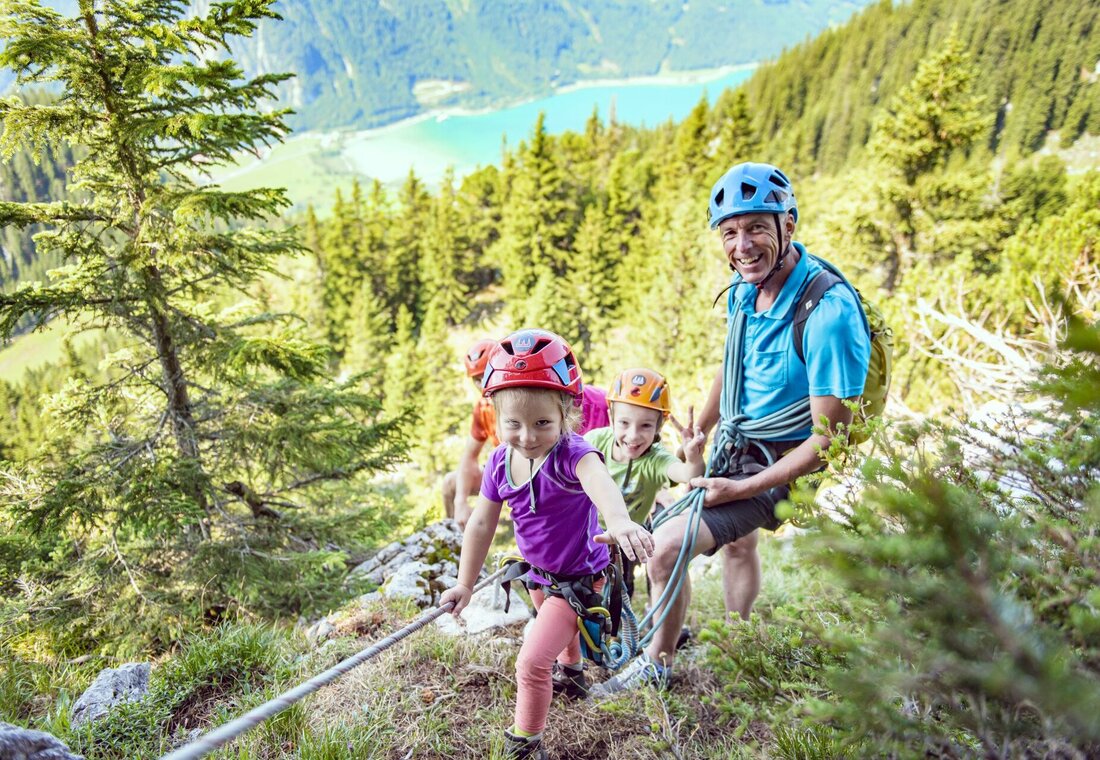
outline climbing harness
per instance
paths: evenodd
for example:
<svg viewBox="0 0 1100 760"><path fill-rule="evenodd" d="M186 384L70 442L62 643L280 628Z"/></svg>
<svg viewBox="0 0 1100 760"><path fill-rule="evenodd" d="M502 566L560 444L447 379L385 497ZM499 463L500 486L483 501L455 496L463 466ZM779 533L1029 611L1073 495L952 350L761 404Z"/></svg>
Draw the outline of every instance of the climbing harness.
<svg viewBox="0 0 1100 760"><path fill-rule="evenodd" d="M625 652L636 651L638 634L637 621L624 587L621 551L618 547L611 547L611 560L607 567L595 574L575 575L549 572L530 563L518 556L505 557L500 563L504 573L499 583L505 590L505 610L509 610L512 581L527 579L524 584L528 589L541 588L545 593L564 599L576 615L582 655L599 666L614 670L621 666L629 657L624 657ZM532 572L549 581L549 585L532 580L528 576ZM595 588L601 579L605 581L601 590Z"/></svg>
<svg viewBox="0 0 1100 760"><path fill-rule="evenodd" d="M303 683L232 721L161 758L161 760L196 760L203 757L274 716L405 638L421 629L453 608L453 602L427 611L407 626ZM493 583L505 572L502 568L477 584L471 592L476 593Z"/></svg>

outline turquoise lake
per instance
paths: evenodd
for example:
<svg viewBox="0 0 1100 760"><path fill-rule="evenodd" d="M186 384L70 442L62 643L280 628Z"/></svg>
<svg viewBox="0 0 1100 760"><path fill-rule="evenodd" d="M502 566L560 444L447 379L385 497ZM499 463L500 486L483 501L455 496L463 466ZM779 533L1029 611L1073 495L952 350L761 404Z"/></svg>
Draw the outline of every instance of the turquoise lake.
<svg viewBox="0 0 1100 760"><path fill-rule="evenodd" d="M353 177L362 180L378 179L395 189L411 170L430 185L436 185L449 165L459 177L479 166L499 163L503 140L512 148L529 137L540 112L546 113L546 129L555 135L568 130L581 131L595 108L605 124L613 104L617 122L637 126L654 126L670 119L679 121L686 117L704 94L712 104L725 89L739 85L752 74L752 65L715 76L688 80L654 78L567 88L546 97L489 111L472 113L442 111L373 130L300 133L262 158L218 174L217 181L229 190L264 185L286 187L297 208L310 202L322 210L331 204L335 187L348 188Z"/></svg>
<svg viewBox="0 0 1100 760"><path fill-rule="evenodd" d="M503 138L512 146L528 138L539 113L545 112L547 130L552 133L582 130L595 107L606 124L613 103L617 122L637 126L653 126L668 120L682 121L705 93L711 104L724 89L738 85L752 73L751 69L741 69L707 81L664 84L620 84L609 86L580 87L518 105L484 113L435 116L349 136L345 141L343 153L359 173L389 181L405 176L411 166L419 175L430 181L438 178L447 165L454 165L459 175L475 166L499 162Z"/></svg>

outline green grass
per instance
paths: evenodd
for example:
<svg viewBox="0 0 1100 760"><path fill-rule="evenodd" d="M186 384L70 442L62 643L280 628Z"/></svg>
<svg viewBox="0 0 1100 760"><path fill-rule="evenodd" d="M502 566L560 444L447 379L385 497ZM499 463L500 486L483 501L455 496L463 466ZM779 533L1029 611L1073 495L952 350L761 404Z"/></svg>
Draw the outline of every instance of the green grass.
<svg viewBox="0 0 1100 760"><path fill-rule="evenodd" d="M363 185L370 180L349 168L341 153L342 139L338 133L319 134L307 133L275 146L260 158L250 155L243 156L234 166L217 168L210 180L228 191L239 191L261 187L284 187L296 211L303 211L311 203L320 214L333 205L336 189L340 189L346 197L350 196L353 181L358 178Z"/></svg>
<svg viewBox="0 0 1100 760"><path fill-rule="evenodd" d="M20 381L28 370L59 361L63 355L63 345L66 337L72 337L76 347L89 344L102 339L103 332L99 330L91 330L77 333L64 318L58 318L39 330L19 336L10 345L0 348L0 380L14 383Z"/></svg>
<svg viewBox="0 0 1100 760"><path fill-rule="evenodd" d="M719 560L699 560L689 621L699 632L694 645L683 652L671 692L636 691L602 703L553 703L547 729L547 746L556 756L613 760L674 757L733 758L762 756L811 759L852 755L835 730L806 722L791 701L819 690L816 669L824 663L812 641L777 619L799 608L820 609L824 583L800 563L798 543L767 539L760 541L766 580L758 607L765 619L745 628L724 626ZM347 757L502 757L502 730L511 723L515 699L514 663L521 625L488 638L448 637L431 625L213 754L217 758L326 760ZM25 661L0 706L27 705L26 690L50 696L48 714L28 715L20 722L51 731L90 759L158 756L182 742L192 729L211 730L326 669L368 643L346 633L311 651L298 636L264 627L233 624L193 638L166 661L154 665L148 699L116 708L107 719L77 731L68 726L68 705L103 663L95 662L57 674L70 682L62 686L43 668ZM386 624L369 638L377 641L420 613L417 608L381 600L358 612L383 615ZM742 672L754 677L731 691Z"/></svg>

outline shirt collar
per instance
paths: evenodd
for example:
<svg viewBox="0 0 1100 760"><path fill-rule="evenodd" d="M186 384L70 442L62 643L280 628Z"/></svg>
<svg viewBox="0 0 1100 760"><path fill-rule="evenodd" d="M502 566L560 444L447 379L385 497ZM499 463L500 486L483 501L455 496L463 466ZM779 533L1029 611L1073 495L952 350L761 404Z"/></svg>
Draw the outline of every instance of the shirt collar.
<svg viewBox="0 0 1100 760"><path fill-rule="evenodd" d="M768 310L758 315L772 319L783 319L791 309L808 276L808 255L804 246L797 242L791 242L799 254L799 260L785 282L777 299ZM757 290L755 286L740 283L736 289L734 297L743 311L750 315L755 314L755 299Z"/></svg>

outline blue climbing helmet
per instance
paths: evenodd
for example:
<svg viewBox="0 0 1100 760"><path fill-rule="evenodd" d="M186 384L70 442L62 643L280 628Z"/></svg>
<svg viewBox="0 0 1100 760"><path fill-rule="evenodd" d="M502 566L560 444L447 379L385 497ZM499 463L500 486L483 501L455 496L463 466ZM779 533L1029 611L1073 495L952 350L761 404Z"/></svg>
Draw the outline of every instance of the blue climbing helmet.
<svg viewBox="0 0 1100 760"><path fill-rule="evenodd" d="M715 183L710 194L709 207L710 228L714 229L724 220L730 217L753 213L784 214L791 211L796 223L798 219L797 203L789 179L781 170L771 164L746 162L733 166Z"/></svg>

